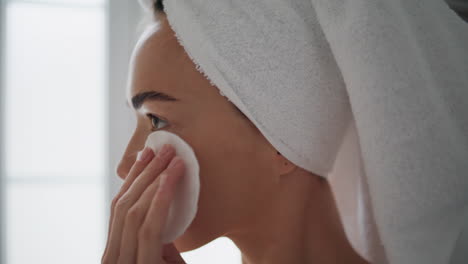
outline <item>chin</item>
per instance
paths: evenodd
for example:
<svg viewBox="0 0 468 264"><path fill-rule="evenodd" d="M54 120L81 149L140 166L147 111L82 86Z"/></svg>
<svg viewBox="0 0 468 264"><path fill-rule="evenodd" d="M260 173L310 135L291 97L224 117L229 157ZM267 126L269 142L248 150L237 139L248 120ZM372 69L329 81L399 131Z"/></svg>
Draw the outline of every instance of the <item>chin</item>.
<svg viewBox="0 0 468 264"><path fill-rule="evenodd" d="M216 237L210 238L206 236L207 232L195 232L194 228L190 228L194 226L190 226L182 236L181 236L173 242L174 245L180 253L186 252L197 249L209 243L215 239L216 239Z"/></svg>
<svg viewBox="0 0 468 264"><path fill-rule="evenodd" d="M207 243L201 243L198 241L189 236L189 233L188 235L187 232L173 242L174 245L180 253L186 252L197 249L201 247Z"/></svg>

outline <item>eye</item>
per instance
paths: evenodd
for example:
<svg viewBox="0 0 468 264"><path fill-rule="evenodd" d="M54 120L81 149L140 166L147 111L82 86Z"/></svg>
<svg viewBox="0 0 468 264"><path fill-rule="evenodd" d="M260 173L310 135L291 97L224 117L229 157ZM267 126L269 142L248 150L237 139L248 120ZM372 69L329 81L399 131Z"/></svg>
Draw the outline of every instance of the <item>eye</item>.
<svg viewBox="0 0 468 264"><path fill-rule="evenodd" d="M160 122L167 123L167 122L152 114L147 114L148 119L149 118L153 129L158 129L158 125Z"/></svg>

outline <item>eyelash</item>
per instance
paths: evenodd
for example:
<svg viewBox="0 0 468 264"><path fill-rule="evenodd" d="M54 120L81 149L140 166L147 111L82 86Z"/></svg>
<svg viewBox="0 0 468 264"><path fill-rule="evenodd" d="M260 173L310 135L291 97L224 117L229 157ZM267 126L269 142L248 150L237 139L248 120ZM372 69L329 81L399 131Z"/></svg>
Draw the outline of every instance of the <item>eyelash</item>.
<svg viewBox="0 0 468 264"><path fill-rule="evenodd" d="M153 120L158 120L157 124L160 124L162 122L167 122L158 117L152 114L147 114L147 116L149 119L153 130L157 130L158 128L154 126Z"/></svg>

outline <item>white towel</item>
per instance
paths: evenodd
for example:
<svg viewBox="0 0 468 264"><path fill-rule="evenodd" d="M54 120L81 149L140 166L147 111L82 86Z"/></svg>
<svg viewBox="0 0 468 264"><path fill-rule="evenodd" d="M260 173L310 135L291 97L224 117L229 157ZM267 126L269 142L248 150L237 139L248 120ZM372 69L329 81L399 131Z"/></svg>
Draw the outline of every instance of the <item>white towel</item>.
<svg viewBox="0 0 468 264"><path fill-rule="evenodd" d="M381 263L385 257L390 264L449 263L452 253L464 240L459 238L464 224L468 224L468 132L468 25L441 0L353 0L258 0L252 1L216 0L166 0L164 4L169 23L188 54L203 74L234 104L245 114L280 153L302 168L337 182L344 182L352 176L361 188L349 193L361 207L355 213L361 227L368 223L374 223L376 228L368 227L356 239L361 241L362 251L372 263ZM354 142L354 161L363 164L345 164L347 160L337 158L349 127L356 127ZM341 174L334 174L333 168L341 168ZM347 172L347 166L356 170Z"/></svg>

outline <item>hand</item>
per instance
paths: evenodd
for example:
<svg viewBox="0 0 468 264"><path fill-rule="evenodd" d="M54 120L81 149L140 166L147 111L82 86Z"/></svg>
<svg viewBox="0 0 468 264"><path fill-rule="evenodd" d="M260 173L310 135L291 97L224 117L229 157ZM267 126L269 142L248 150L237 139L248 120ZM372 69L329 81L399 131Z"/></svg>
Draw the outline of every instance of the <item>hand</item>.
<svg viewBox="0 0 468 264"><path fill-rule="evenodd" d="M159 152L157 157L149 147L142 152L141 158L134 163L119 192L112 202L107 244L101 262L105 264L154 264L185 263L173 243L163 245L160 238L167 218L169 209L177 182L183 175L185 168L181 158L175 157L174 147L170 146L170 152L160 157ZM169 161L173 164L176 159L180 161L179 165L167 169Z"/></svg>

